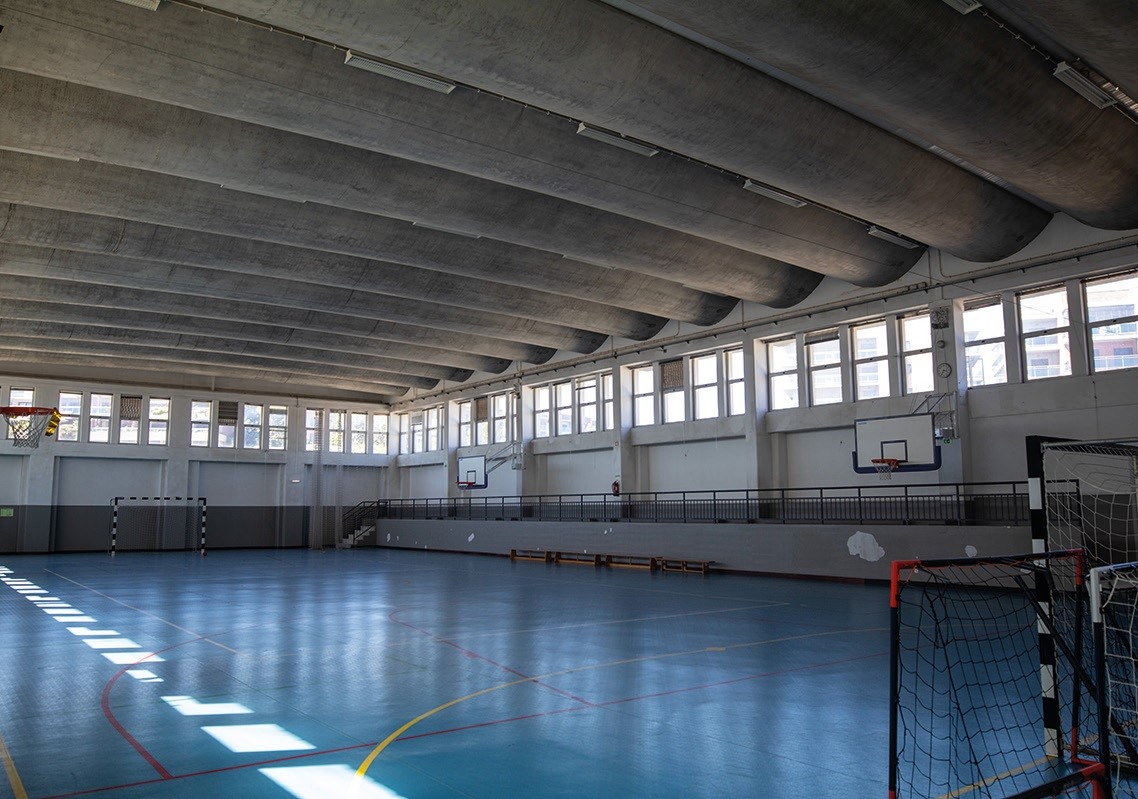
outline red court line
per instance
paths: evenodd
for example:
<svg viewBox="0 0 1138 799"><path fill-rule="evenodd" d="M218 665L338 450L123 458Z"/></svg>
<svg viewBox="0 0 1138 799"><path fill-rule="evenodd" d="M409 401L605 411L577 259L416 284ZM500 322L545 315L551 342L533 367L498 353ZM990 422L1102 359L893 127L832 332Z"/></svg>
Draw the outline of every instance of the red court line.
<svg viewBox="0 0 1138 799"><path fill-rule="evenodd" d="M390 621L406 627L429 637L438 642L454 648L469 658L481 660L521 679L531 679L532 675L528 675L461 646L454 642L434 634L427 630L394 617L402 610L395 610L390 613L388 617ZM566 691L535 679L533 683L589 707L593 706L591 702Z"/></svg>

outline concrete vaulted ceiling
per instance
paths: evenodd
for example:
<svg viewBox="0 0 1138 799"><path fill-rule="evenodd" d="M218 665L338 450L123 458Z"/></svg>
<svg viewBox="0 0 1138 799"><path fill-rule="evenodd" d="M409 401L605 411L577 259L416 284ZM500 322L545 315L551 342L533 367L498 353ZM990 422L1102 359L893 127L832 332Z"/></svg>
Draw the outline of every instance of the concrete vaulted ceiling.
<svg viewBox="0 0 1138 799"><path fill-rule="evenodd" d="M1096 228L1138 228L1138 127L1116 108L1096 109L1051 75L1055 60L1078 58L1134 96L1138 71L1127 31L1138 23L1136 5L1122 0L1001 0L964 16L939 0L608 0L455 0L212 0L207 4L162 0L154 12L110 0L0 0L0 355L14 372L187 384L230 390L392 401L409 392L598 348L611 337L645 341L674 320L704 326L723 321L740 300L782 309L803 301L825 277L864 287L885 286L911 269L929 245L973 262L1006 258L1033 240L1057 210ZM446 95L344 65L347 49L458 84ZM582 123L650 144L651 158L576 133ZM747 179L792 203L743 190ZM869 236L872 226L901 238Z"/></svg>

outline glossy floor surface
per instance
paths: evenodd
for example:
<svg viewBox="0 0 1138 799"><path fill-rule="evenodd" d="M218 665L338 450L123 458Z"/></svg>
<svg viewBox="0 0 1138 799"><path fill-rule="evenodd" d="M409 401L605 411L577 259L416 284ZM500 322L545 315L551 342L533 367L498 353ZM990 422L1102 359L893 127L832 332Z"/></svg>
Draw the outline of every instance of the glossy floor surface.
<svg viewBox="0 0 1138 799"><path fill-rule="evenodd" d="M0 556L0 688L6 779L0 779L0 796L391 798L466 797L884 797L887 754L888 612L886 587L740 576L667 574L523 563L494 558L377 549L315 552L304 550L121 555Z"/></svg>

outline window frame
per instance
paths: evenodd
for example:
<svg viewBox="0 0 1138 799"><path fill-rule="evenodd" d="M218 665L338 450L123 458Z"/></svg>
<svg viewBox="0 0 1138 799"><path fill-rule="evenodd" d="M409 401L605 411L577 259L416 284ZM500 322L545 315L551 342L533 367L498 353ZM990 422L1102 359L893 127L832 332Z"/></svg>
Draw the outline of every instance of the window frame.
<svg viewBox="0 0 1138 799"><path fill-rule="evenodd" d="M805 360L804 344L800 346L800 338L796 336L768 340L763 342L766 348L767 368L767 393L768 409L772 411L797 409L802 408L803 393L801 381L802 367ZM792 377L794 378L795 392L795 403L791 405L775 405L775 397L780 396L775 389L775 383L778 378ZM774 347L790 343L794 356L794 365L790 368L778 370L773 369L774 360Z"/></svg>
<svg viewBox="0 0 1138 799"><path fill-rule="evenodd" d="M169 446L170 419L172 412L172 397L162 397L146 396L145 401L147 426L146 427L146 446ZM156 414L156 403L164 403L165 411L164 416L160 412ZM161 433L160 439L156 433L159 429Z"/></svg>
<svg viewBox="0 0 1138 799"><path fill-rule="evenodd" d="M56 440L67 442L80 442L82 425L83 413L84 392L61 390L57 393L57 406L61 415L56 434ZM78 397L78 411L74 413L64 413L66 404L64 400L64 396ZM66 431L74 425L74 437L66 437Z"/></svg>
<svg viewBox="0 0 1138 799"><path fill-rule="evenodd" d="M817 407L844 403L844 387L843 360L841 349L841 327L834 327L808 333L804 339L804 347L809 407ZM837 399L819 402L818 377L824 373L833 373L837 375ZM813 347L834 342L838 348L838 360L814 363L814 352Z"/></svg>
<svg viewBox="0 0 1138 799"><path fill-rule="evenodd" d="M1070 294L1065 283L1059 283L1017 292L1015 296L1018 328L1018 342L1022 365L1021 376L1024 382L1061 377L1073 376L1073 365L1071 357L1071 339L1072 331ZM1024 300L1049 294L1061 294L1064 298L1066 313L1066 324L1028 330L1024 318ZM1030 340L1043 339L1054 336L1058 351L1058 361L1055 374L1032 375L1032 367L1028 344ZM1063 372L1063 347L1061 341L1066 336L1066 349L1068 356L1067 371Z"/></svg>
<svg viewBox="0 0 1138 799"><path fill-rule="evenodd" d="M961 319L961 330L960 337L963 344L965 383L968 388L993 385L1004 385L1008 383L1008 333L1004 308L1003 297L995 296L969 302L964 304ZM973 382L972 360L969 355L970 350L974 351L984 347L992 347L997 345L1002 349L1004 361L1004 371L1003 380L985 380L978 382ZM996 308L1000 310L1001 332L997 335L982 338L968 339L969 331L968 319L971 312L983 310L989 308Z"/></svg>
<svg viewBox="0 0 1138 799"><path fill-rule="evenodd" d="M1138 368L1138 302L1132 306L1133 313L1091 321L1092 310L1089 290L1092 286L1138 279L1138 270L1128 270L1124 272L1084 279L1081 283L1081 299L1083 304L1089 372L1093 374L1122 371L1128 369ZM1135 330L1119 330L1119 334L1126 334L1127 339L1133 338L1135 342L1135 353L1127 353L1121 356L1102 356L1105 357L1128 357L1132 359L1132 363L1119 366L1100 368L1098 364L1099 359L1095 352L1095 330L1100 328L1124 325L1132 325Z"/></svg>
<svg viewBox="0 0 1138 799"><path fill-rule="evenodd" d="M898 346L900 357L902 383L901 387L904 395L925 394L936 391L936 376L934 358L934 348L935 344L932 325L932 315L929 308L923 310L900 315L897 320L898 330ZM906 324L924 317L928 330L928 346L906 347L905 332ZM910 362L916 363L918 358L926 358L928 363L927 388L920 388L915 375L915 370L910 368Z"/></svg>
<svg viewBox="0 0 1138 799"><path fill-rule="evenodd" d="M854 401L893 397L893 382L890 367L891 356L889 334L889 320L885 317L851 324L849 328L851 355L851 376ZM867 394L863 389L860 367L869 364L882 364L885 378L885 391L872 395ZM860 357L857 345L859 332L869 328L880 328L884 339L884 352ZM877 374L881 374L881 366Z"/></svg>
<svg viewBox="0 0 1138 799"><path fill-rule="evenodd" d="M190 447L202 447L209 448L211 439L213 415L213 400L195 400L191 399L190 416ZM195 433L204 431L204 436L201 441L195 442ZM204 407L205 419L195 418Z"/></svg>

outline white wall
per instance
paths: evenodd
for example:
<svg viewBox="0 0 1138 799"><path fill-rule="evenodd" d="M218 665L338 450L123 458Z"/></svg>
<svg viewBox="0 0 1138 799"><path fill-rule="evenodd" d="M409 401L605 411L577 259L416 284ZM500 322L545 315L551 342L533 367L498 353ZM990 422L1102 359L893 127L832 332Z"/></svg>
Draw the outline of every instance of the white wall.
<svg viewBox="0 0 1138 799"><path fill-rule="evenodd" d="M547 454L541 458L544 466L544 481L540 493L549 494L609 494L616 472L612 449L590 449Z"/></svg>
<svg viewBox="0 0 1138 799"><path fill-rule="evenodd" d="M164 462L160 460L59 457L57 461L56 494L55 504L81 506L109 505L115 496L165 496L163 481ZM186 495L180 492L174 492L179 495Z"/></svg>
<svg viewBox="0 0 1138 799"><path fill-rule="evenodd" d="M258 507L282 505L283 483L283 464L198 462L197 495L206 497L212 506Z"/></svg>
<svg viewBox="0 0 1138 799"><path fill-rule="evenodd" d="M642 491L682 491L747 488L747 476L750 470L749 463L754 457L747 440L742 438L725 438L725 439L650 445L638 447L638 462L648 473L645 487L643 474L638 475Z"/></svg>

